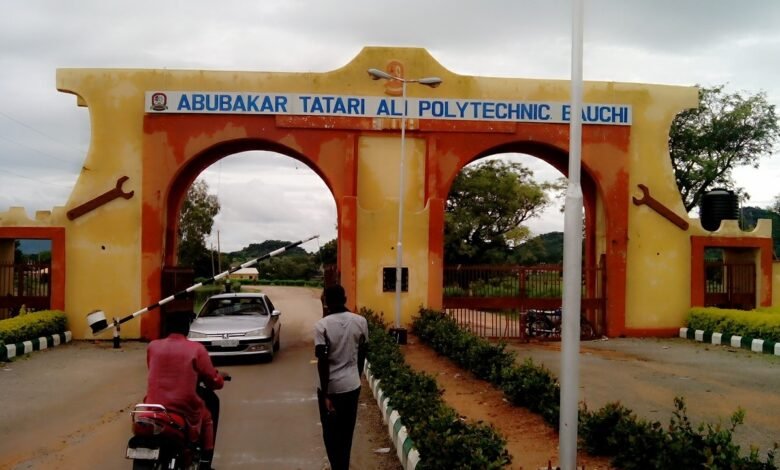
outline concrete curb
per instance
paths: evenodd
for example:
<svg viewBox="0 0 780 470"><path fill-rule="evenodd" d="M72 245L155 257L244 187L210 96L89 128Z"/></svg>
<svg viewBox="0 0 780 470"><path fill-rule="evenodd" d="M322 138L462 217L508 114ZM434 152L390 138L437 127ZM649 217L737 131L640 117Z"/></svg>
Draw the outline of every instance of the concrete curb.
<svg viewBox="0 0 780 470"><path fill-rule="evenodd" d="M28 354L34 351L45 349L72 341L72 335L70 331L66 332L12 344L0 345L0 361L7 361L16 356Z"/></svg>
<svg viewBox="0 0 780 470"><path fill-rule="evenodd" d="M700 330L695 330L688 328L680 328L679 337L687 339L693 339L699 342L704 342L716 345L729 345L736 348L746 349L755 352L780 356L780 342L777 342L740 336Z"/></svg>
<svg viewBox="0 0 780 470"><path fill-rule="evenodd" d="M370 365L367 361L364 372L373 394L381 410L383 419L388 427L388 432L397 452L396 453L402 465L405 470L414 470L420 462L419 452L414 447L412 440L408 436L407 428L402 424L399 413L389 405L389 399L384 393L379 386L380 380L376 379L371 372Z"/></svg>

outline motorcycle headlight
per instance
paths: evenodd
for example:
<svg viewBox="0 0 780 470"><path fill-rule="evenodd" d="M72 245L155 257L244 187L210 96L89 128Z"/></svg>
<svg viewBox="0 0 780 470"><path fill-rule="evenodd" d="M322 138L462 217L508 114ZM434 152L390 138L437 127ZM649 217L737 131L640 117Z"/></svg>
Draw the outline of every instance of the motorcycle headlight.
<svg viewBox="0 0 780 470"><path fill-rule="evenodd" d="M207 336L206 334L198 332L192 331L191 330L188 336L190 338L206 338Z"/></svg>

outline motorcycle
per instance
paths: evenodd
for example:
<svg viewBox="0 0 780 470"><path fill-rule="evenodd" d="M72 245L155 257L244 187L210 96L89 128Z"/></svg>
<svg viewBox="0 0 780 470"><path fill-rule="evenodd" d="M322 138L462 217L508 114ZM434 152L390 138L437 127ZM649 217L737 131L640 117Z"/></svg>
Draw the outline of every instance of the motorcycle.
<svg viewBox="0 0 780 470"><path fill-rule="evenodd" d="M189 426L184 416L167 409L163 405L148 403L138 403L131 412L133 436L129 440L126 451L126 459L133 459L133 470L198 470L200 465L201 451L199 435L199 430ZM231 377L225 374L224 381L230 381Z"/></svg>

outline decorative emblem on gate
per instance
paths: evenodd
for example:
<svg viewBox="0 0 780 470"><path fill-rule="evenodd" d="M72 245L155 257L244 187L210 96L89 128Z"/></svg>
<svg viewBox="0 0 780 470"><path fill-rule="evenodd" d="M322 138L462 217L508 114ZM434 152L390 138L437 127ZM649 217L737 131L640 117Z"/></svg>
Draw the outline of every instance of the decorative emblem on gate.
<svg viewBox="0 0 780 470"><path fill-rule="evenodd" d="M385 71L391 75L401 78L404 78L404 66L399 60L392 60L387 63ZM397 80L385 80L385 94L391 96L402 96L402 83Z"/></svg>
<svg viewBox="0 0 780 470"><path fill-rule="evenodd" d="M157 92L159 93L154 93L151 97L151 109L155 111L163 111L167 109L167 95L164 93Z"/></svg>

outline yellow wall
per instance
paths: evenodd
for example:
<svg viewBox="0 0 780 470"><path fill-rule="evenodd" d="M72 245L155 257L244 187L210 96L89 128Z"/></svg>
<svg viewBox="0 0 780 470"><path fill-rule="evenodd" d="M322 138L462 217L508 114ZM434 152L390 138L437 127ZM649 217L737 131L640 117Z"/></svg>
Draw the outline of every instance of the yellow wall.
<svg viewBox="0 0 780 470"><path fill-rule="evenodd" d="M434 90L411 86L408 95L455 98L568 101L569 82L563 81L475 77L456 75L439 64L423 49L393 48L365 48L349 65L325 74L259 73L151 70L65 69L57 71L57 89L75 94L80 105L88 107L92 129L91 142L79 177L64 207L74 207L114 187L119 176L129 176L123 189L135 191L133 199L118 199L73 221L67 220L63 206L30 219L20 207L0 213L0 226L44 226L65 228L67 253L65 307L75 339L92 337L84 317L94 309L104 310L108 317L121 317L142 308L144 282L141 265L142 255L141 238L144 93L151 90L210 90L329 93L374 96L383 94L381 83L368 80L365 70L398 59L416 74L441 76L447 84ZM626 263L625 327L641 329L679 327L690 304L691 260L690 236L707 234L694 219L688 232L679 229L648 207L628 203L628 223ZM395 267L398 208L399 134L395 132L357 133L357 212L356 259L357 305L384 311L388 321L394 317L394 292L382 293L381 267ZM678 111L698 105L696 88L598 82L585 83L585 102L631 104L633 117L628 154L629 193L640 198L639 183L649 186L652 196L684 218L685 214L668 155L667 143L669 126ZM429 215L424 198L427 144L421 138L408 138L406 148L403 262L410 270L410 292L403 294L403 323L407 323L419 306L427 304ZM603 194L598 194L596 252L606 252L614 241L606 239L606 214ZM744 233L727 225L715 234L720 236L767 237L767 223L752 233ZM132 321L123 326L123 337L139 337L139 321ZM398 119L375 120L379 130L398 125ZM434 155L442 169L454 161L449 155ZM197 145L200 139L213 140L217 137L193 135L189 143ZM780 278L776 273L772 281L775 295L780 287ZM166 193L150 196L165 204ZM598 149L598 143L590 143L592 149Z"/></svg>
<svg viewBox="0 0 780 470"><path fill-rule="evenodd" d="M383 312L388 322L395 322L395 292L382 292L382 267L396 267L400 160L400 140L393 137L361 137L359 141L358 168L357 290L358 294L357 304ZM404 169L405 179L403 240L403 266L409 267L409 292L402 292L402 324L407 324L420 306L427 304L428 254L428 211L424 206L425 141L421 139L407 138Z"/></svg>

